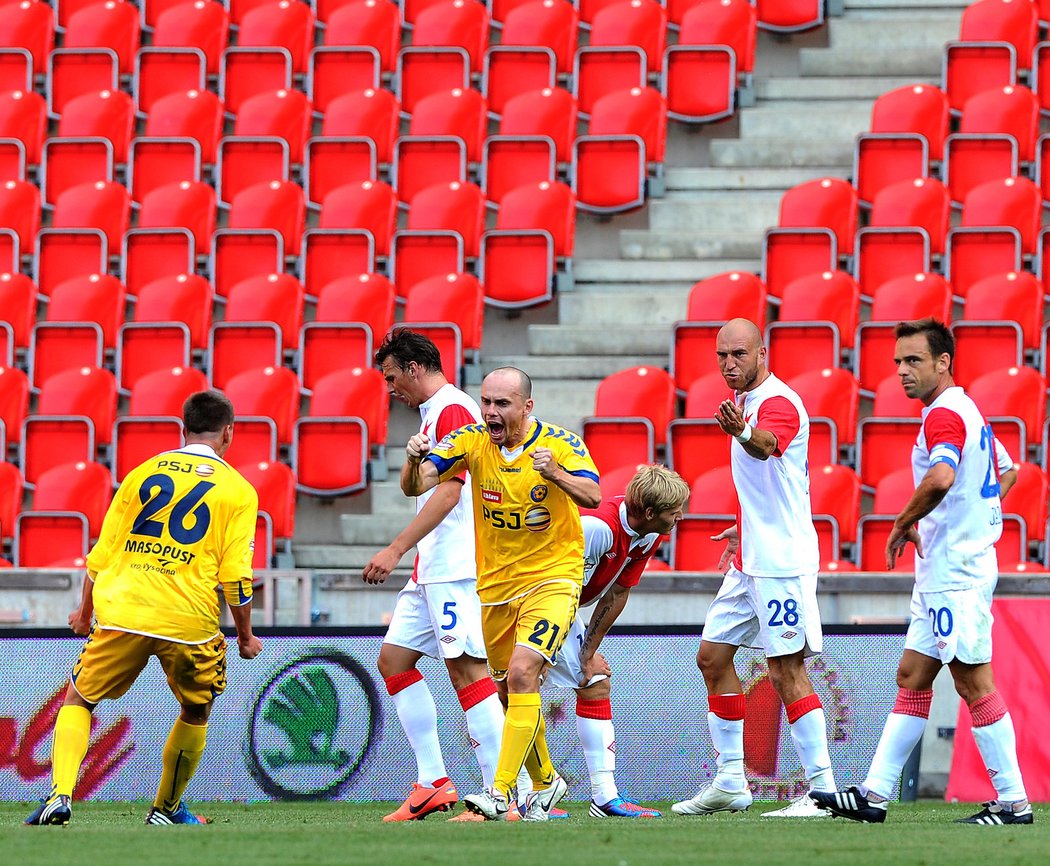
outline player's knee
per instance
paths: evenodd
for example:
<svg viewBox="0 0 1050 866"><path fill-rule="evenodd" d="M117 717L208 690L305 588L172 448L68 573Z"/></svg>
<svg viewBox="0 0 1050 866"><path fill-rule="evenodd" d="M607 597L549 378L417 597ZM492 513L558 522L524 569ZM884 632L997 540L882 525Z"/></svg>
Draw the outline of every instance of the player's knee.
<svg viewBox="0 0 1050 866"><path fill-rule="evenodd" d="M721 654L709 651L702 645L697 655L697 665L706 682L710 682L718 679L724 675L728 667L725 660Z"/></svg>
<svg viewBox="0 0 1050 866"><path fill-rule="evenodd" d="M381 650L377 662L377 668L381 677L387 679L405 671L404 665L390 655Z"/></svg>

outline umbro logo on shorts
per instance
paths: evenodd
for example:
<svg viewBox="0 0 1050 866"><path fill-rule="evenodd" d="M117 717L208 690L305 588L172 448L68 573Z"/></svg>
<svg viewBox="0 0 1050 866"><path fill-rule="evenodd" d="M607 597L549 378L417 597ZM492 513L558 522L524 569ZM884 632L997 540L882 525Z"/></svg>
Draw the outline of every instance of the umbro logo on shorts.
<svg viewBox="0 0 1050 866"><path fill-rule="evenodd" d="M785 632L781 635L782 639L789 640L795 637L798 633L788 630L790 631Z"/></svg>

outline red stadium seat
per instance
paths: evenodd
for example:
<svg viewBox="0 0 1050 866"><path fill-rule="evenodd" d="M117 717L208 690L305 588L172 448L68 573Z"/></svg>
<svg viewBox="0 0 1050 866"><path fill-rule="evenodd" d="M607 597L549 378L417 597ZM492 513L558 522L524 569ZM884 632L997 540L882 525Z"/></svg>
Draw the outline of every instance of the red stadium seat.
<svg viewBox="0 0 1050 866"><path fill-rule="evenodd" d="M136 383L142 376L160 369L189 366L191 359L191 339L188 327L182 322L170 321L157 323L143 322L129 322L122 325L119 332L116 362L118 385L123 392L129 393Z"/></svg>
<svg viewBox="0 0 1050 866"><path fill-rule="evenodd" d="M105 234L110 249L119 249L130 220L130 197L125 187L113 182L99 181L72 187L61 194L56 201L52 221L52 227L61 229L82 228L99 229Z"/></svg>
<svg viewBox="0 0 1050 866"><path fill-rule="evenodd" d="M838 253L847 256L852 254L857 221L857 193L849 183L837 178L826 177L802 183L785 192L780 202L779 223L780 228L829 228L835 235Z"/></svg>
<svg viewBox="0 0 1050 866"><path fill-rule="evenodd" d="M394 188L402 205L407 208L418 191L440 183L467 182L467 165L466 146L463 140L457 136L439 135L435 136L405 136L398 138L395 144L391 174Z"/></svg>
<svg viewBox="0 0 1050 866"><path fill-rule="evenodd" d="M818 444L818 422L823 421L829 422L835 438L833 444L850 446L855 440L855 433L859 407L859 382L849 371L838 368L828 368L800 374L789 380L789 385L801 397L811 422L810 465L821 465L838 462L836 448L830 450L830 459L819 461L815 459L821 452L814 447Z"/></svg>
<svg viewBox="0 0 1050 866"><path fill-rule="evenodd" d="M516 96L506 102L500 122L500 134L506 136L548 136L554 143L557 162L567 162L571 159L573 142L576 136L578 109L575 99L562 88L545 88Z"/></svg>
<svg viewBox="0 0 1050 866"><path fill-rule="evenodd" d="M37 236L34 258L35 266L35 280L42 300L50 295L53 288L66 280L77 276L105 272L108 267L108 245L105 233L99 229L51 229L42 229Z"/></svg>
<svg viewBox="0 0 1050 866"><path fill-rule="evenodd" d="M466 0L451 0L451 2L436 3L421 11L413 23L412 45L419 47L458 47L465 51L469 59L469 69L478 74L482 68L484 54L489 42L489 17L484 5Z"/></svg>
<svg viewBox="0 0 1050 866"><path fill-rule="evenodd" d="M80 461L58 465L41 474L37 481L33 499L33 508L37 511L64 511L79 512L86 517L89 539L99 538L103 519L112 497L111 479L109 469L100 463Z"/></svg>
<svg viewBox="0 0 1050 866"><path fill-rule="evenodd" d="M484 312L484 299L483 290L477 279L466 273L450 273L443 276L435 276L418 283L410 289L406 299L404 314L404 324L447 322L457 325L462 338L463 360L476 360L479 355L483 338Z"/></svg>
<svg viewBox="0 0 1050 866"><path fill-rule="evenodd" d="M109 90L114 91L118 89L119 78L117 54L111 49L104 47L66 48L54 50L48 59L46 86L48 113L55 118L61 116L65 105L70 99L86 94Z"/></svg>
<svg viewBox="0 0 1050 866"><path fill-rule="evenodd" d="M862 418L858 424L858 443L857 470L866 489L872 492L881 478L903 466L909 465L911 450L915 443L920 424L919 419L905 418Z"/></svg>
<svg viewBox="0 0 1050 866"><path fill-rule="evenodd" d="M555 145L549 136L499 136L488 136L484 143L480 183L489 206L498 208L504 196L517 187L555 181L557 175Z"/></svg>
<svg viewBox="0 0 1050 866"><path fill-rule="evenodd" d="M951 205L948 190L941 182L934 179L918 177L886 186L874 197L869 222L870 227L903 229L907 227L914 227L926 233L931 253L938 255L943 254L946 234L950 224Z"/></svg>
<svg viewBox="0 0 1050 866"><path fill-rule="evenodd" d="M121 280L132 298L140 295L144 287L159 279L189 274L194 270L196 258L194 238L188 229L133 229L125 234L121 258Z"/></svg>
<svg viewBox="0 0 1050 866"><path fill-rule="evenodd" d="M712 572L718 570L718 565L726 546L726 542L721 540L715 542L712 538L734 524L736 520L736 514L710 515L702 515L687 514L676 526L672 534L671 549L671 559L672 569L678 571L701 571Z"/></svg>
<svg viewBox="0 0 1050 866"><path fill-rule="evenodd" d="M503 23L500 44L506 46L533 46L550 48L555 54L558 74L568 75L572 70L578 39L579 16L575 7L565 0L532 0L516 6L507 13Z"/></svg>
<svg viewBox="0 0 1050 866"><path fill-rule="evenodd" d="M765 231L763 242L762 271L761 275L769 293L774 298L782 297L785 287L797 278L836 269L838 257L837 245L834 232L828 228L802 228L798 229L772 228Z"/></svg>
<svg viewBox="0 0 1050 866"><path fill-rule="evenodd" d="M361 419L366 430L365 453L370 449L381 454L387 439L390 400L386 383L380 371L371 367L341 370L327 375L316 383L310 403L309 418L326 418L339 419L355 417ZM350 464L344 464L343 468L357 466L355 455L350 454ZM297 426L297 435L303 435L299 428L306 419L299 419ZM343 432L355 435L353 430Z"/></svg>
<svg viewBox="0 0 1050 866"><path fill-rule="evenodd" d="M124 320L125 288L116 278L105 274L94 274L89 276L74 278L56 286L51 295L47 310L47 321L68 323L77 322L95 323L100 326L105 348L112 349L116 346L117 332Z"/></svg>
<svg viewBox="0 0 1050 866"><path fill-rule="evenodd" d="M1012 417L1020 419L1024 426L1023 431L1028 439L1033 439L1042 428L1046 418L1046 380L1035 370L1025 367L1012 367L1005 369L992 371L979 376L971 382L967 390L986 418L999 417ZM1016 460L1026 460L1026 454L1010 452Z"/></svg>
<svg viewBox="0 0 1050 866"><path fill-rule="evenodd" d="M133 417L168 417L181 418L183 404L191 394L208 388L206 376L200 370L190 367L180 367L167 370L159 370L142 376L136 383L131 393L128 414Z"/></svg>
<svg viewBox="0 0 1050 866"><path fill-rule="evenodd" d="M651 421L655 434L655 443L659 448L665 444L667 428L674 416L675 398L674 381L667 372L655 367L642 366L625 369L607 376L599 383L595 398L595 416L622 416L645 417Z"/></svg>
<svg viewBox="0 0 1050 866"><path fill-rule="evenodd" d="M393 285L384 275L363 273L355 277L343 277L327 283L318 298L314 319L318 323L357 323L368 326L373 344L378 345L393 324L395 309L395 294Z"/></svg>
<svg viewBox="0 0 1050 866"><path fill-rule="evenodd" d="M869 514L861 517L858 526L858 564L861 571L886 571L886 545L895 517ZM909 573L914 571L916 553L914 544L909 543L896 559L895 572Z"/></svg>
<svg viewBox="0 0 1050 866"><path fill-rule="evenodd" d="M265 416L273 419L277 429L278 442L282 445L291 444L293 428L299 407L298 379L291 370L281 367L268 367L263 369L249 370L235 375L226 382L224 392L234 405L239 416Z"/></svg>
<svg viewBox="0 0 1050 866"><path fill-rule="evenodd" d="M33 249L40 227L40 212L41 202L39 189L33 184L27 181L19 181L9 180L0 185L0 227L11 230L17 235L19 248L29 251Z"/></svg>
<svg viewBox="0 0 1050 866"><path fill-rule="evenodd" d="M116 54L119 64L119 73L127 75L132 72L136 55L140 42L140 13L135 5L117 0L107 0L85 6L72 14L67 21L63 44L65 48L109 48Z"/></svg>
<svg viewBox="0 0 1050 866"><path fill-rule="evenodd" d="M400 110L397 100L390 91L379 89L369 89L364 91L347 93L333 99L326 109L322 129L322 137L368 137L375 143L377 160L382 164L390 164L393 154L394 142L398 134Z"/></svg>
<svg viewBox="0 0 1050 866"><path fill-rule="evenodd" d="M101 445L109 445L117 404L117 389L115 377L108 370L92 367L83 367L57 373L47 379L41 388L36 411L42 416L53 415L60 416L65 415L83 416L91 421L95 430L95 439Z"/></svg>
<svg viewBox="0 0 1050 866"><path fill-rule="evenodd" d="M140 417L122 416L117 418L114 425L112 470L114 483L119 484L129 472L146 460L162 452L180 448L183 443L183 430L180 418L176 416L160 417Z"/></svg>
<svg viewBox="0 0 1050 866"><path fill-rule="evenodd" d="M6 443L18 444L21 440L21 436L23 423L28 414L30 389L29 379L23 371L17 368L0 366L0 423L6 432ZM9 528L13 524L0 522L0 527L6 526ZM0 467L4 464L0 460Z"/></svg>
<svg viewBox="0 0 1050 866"><path fill-rule="evenodd" d="M477 256L479 243L485 220L485 198L479 187L470 183L453 182L429 187L416 193L410 205L406 229L412 231L452 231L457 233L462 240L465 255L472 258ZM410 287L398 285L399 290L406 291Z"/></svg>
<svg viewBox="0 0 1050 866"><path fill-rule="evenodd" d="M228 12L223 4L207 0L194 0L187 2L180 1L157 14L152 39L153 46L191 48L200 50L206 58L206 71L208 75L218 75L222 56L228 44L229 30Z"/></svg>
<svg viewBox="0 0 1050 866"><path fill-rule="evenodd" d="M959 35L961 41L990 40L1004 42L1012 46L1018 60L1018 68L1029 69L1034 47L1038 37L1038 10L1034 3L1016 3L1009 0L978 0L964 8L960 24Z"/></svg>
<svg viewBox="0 0 1050 866"><path fill-rule="evenodd" d="M360 0L343 4L329 13L323 13L323 0L317 4L318 19L325 22L325 46L360 46L373 48L379 53L382 72L394 72L401 39L399 6L386 0Z"/></svg>
<svg viewBox="0 0 1050 866"><path fill-rule="evenodd" d="M212 288L202 276L187 273L163 277L149 283L140 290L135 306L135 322L143 323L181 322L188 327L190 338L190 344L193 349L202 349L206 347L212 318Z"/></svg>
<svg viewBox="0 0 1050 866"><path fill-rule="evenodd" d="M895 516L901 512L910 500L915 491L915 485L913 471L909 466L891 472L879 480L876 486L873 503L873 514L888 516Z"/></svg>
<svg viewBox="0 0 1050 866"><path fill-rule="evenodd" d="M292 89L292 58L288 49L278 48L233 47L224 50L220 75L219 95L227 113L236 116L247 99L259 94Z"/></svg>
<svg viewBox="0 0 1050 866"><path fill-rule="evenodd" d="M1038 186L1023 176L988 181L972 188L965 196L961 225L965 227L994 227L1005 226L1015 228L1020 235L1022 253L1032 256L1036 251L1042 213L1042 199Z"/></svg>
<svg viewBox="0 0 1050 866"><path fill-rule="evenodd" d="M47 112L44 97L30 91L10 91L0 94L0 136L17 140L25 148L25 161L31 165L39 164L47 127ZM33 5L46 5L41 2Z"/></svg>
<svg viewBox="0 0 1050 866"><path fill-rule="evenodd" d="M18 3L10 3L5 18L5 25L0 31L0 47L9 48L20 48L28 51L32 58L32 72L37 75L45 75L48 55L54 49L55 19L54 11L49 3L38 0L23 0Z"/></svg>
<svg viewBox="0 0 1050 866"><path fill-rule="evenodd" d="M380 56L376 49L367 46L343 47L328 45L314 48L311 52L307 77L307 95L312 103L314 112L324 116L332 103L341 96L379 88L381 79Z"/></svg>
<svg viewBox="0 0 1050 866"><path fill-rule="evenodd" d="M33 327L29 351L30 378L34 389L38 389L56 373L86 367L101 367L104 356L102 329L97 323L84 322L64 323L37 322Z"/></svg>
<svg viewBox="0 0 1050 866"><path fill-rule="evenodd" d="M555 273L554 252L555 240L546 229L503 230L498 229L483 233L479 257L479 277L484 287L486 304L497 307L515 309L541 305L550 301L553 296Z"/></svg>
<svg viewBox="0 0 1050 866"><path fill-rule="evenodd" d="M15 530L15 515L21 510L23 495L23 480L17 465L4 461L0 461L0 542L7 544L13 539Z"/></svg>
<svg viewBox="0 0 1050 866"><path fill-rule="evenodd" d="M0 86L4 92L19 91L17 92L31 91L33 87L33 59L31 53L23 47L5 47L0 44Z"/></svg>
<svg viewBox="0 0 1050 866"><path fill-rule="evenodd" d="M293 74L302 74L306 72L308 59L314 43L314 17L308 5L290 0L279 0L249 9L239 21L237 44L241 47L280 47L286 49L291 57Z"/></svg>
<svg viewBox="0 0 1050 866"><path fill-rule="evenodd" d="M583 418L581 433L588 450L604 480L607 473L626 466L633 469L639 465L652 463L655 457L653 424L647 417L607 417Z"/></svg>
<svg viewBox="0 0 1050 866"><path fill-rule="evenodd" d="M25 511L17 515L13 551L14 564L21 568L44 568L87 556L89 537L87 518L82 513L63 511L57 512Z"/></svg>
<svg viewBox="0 0 1050 866"><path fill-rule="evenodd" d="M290 182L272 181L253 185L243 190L234 198L229 212L228 226L233 229L265 229L276 230L283 238L285 255L299 256L305 217L305 202L302 187Z"/></svg>
<svg viewBox="0 0 1050 866"><path fill-rule="evenodd" d="M135 110L132 98L127 94L120 91L105 90L100 92L84 94L71 99L65 104L63 113L58 124L57 135L64 138L89 137L100 137L108 139L112 145L114 162L120 164L126 162L135 122Z"/></svg>
<svg viewBox="0 0 1050 866"><path fill-rule="evenodd" d="M216 302L223 303L234 285L248 277L282 271L284 262L284 245L282 237L276 230L260 229L239 231L227 229L219 229L213 234L211 251L210 274L214 288Z"/></svg>
<svg viewBox="0 0 1050 866"><path fill-rule="evenodd" d="M257 94L244 100L238 112L234 129L234 136L266 136L282 138L287 144L290 163L298 165L302 163L306 140L310 135L312 120L312 107L308 98L301 91L281 89L273 92ZM291 4L292 0L281 0Z"/></svg>
<svg viewBox="0 0 1050 866"><path fill-rule="evenodd" d="M37 292L31 280L22 273L0 273L0 322L8 324L11 328L12 346L17 349L28 348L31 329L36 320Z"/></svg>
<svg viewBox="0 0 1050 866"><path fill-rule="evenodd" d="M395 232L391 242L391 251L388 266L391 278L397 288L399 300L404 301L419 282L435 277L440 278L451 273L459 273L465 270L466 261L462 236L457 232L450 230L408 230Z"/></svg>
<svg viewBox="0 0 1050 866"><path fill-rule="evenodd" d="M139 212L138 226L142 229L184 229L191 234L196 249L207 249L215 229L215 214L216 200L215 193L211 186L199 181L181 181L156 188L144 197Z"/></svg>
<svg viewBox="0 0 1050 866"><path fill-rule="evenodd" d="M986 277L1011 271L1021 271L1022 263L1021 234L1017 229L1010 227L999 227L961 226L950 229L947 240L944 269L945 277L952 286L953 295L959 299L965 299L968 295L970 287Z"/></svg>
<svg viewBox="0 0 1050 866"><path fill-rule="evenodd" d="M1048 490L1050 486L1047 475L1038 465L1023 461L1015 465L1018 475L1016 481L1003 502L1004 513L1018 516L1027 528L1027 537L1029 541L1044 542L1046 537L1048 514Z"/></svg>
<svg viewBox="0 0 1050 866"><path fill-rule="evenodd" d="M350 320L331 322L314 321L306 323L302 328L300 339L301 350L298 367L302 392L310 394L316 383L330 373L345 369L369 365L372 361L373 345L373 331L367 324Z"/></svg>
<svg viewBox="0 0 1050 866"><path fill-rule="evenodd" d="M822 25L824 21L824 4L816 0L756 0L758 28L776 32L791 32L808 30Z"/></svg>
<svg viewBox="0 0 1050 866"><path fill-rule="evenodd" d="M211 387L223 390L234 377L244 373L280 367L283 337L280 327L272 322L257 321L245 322L229 322L223 321L212 324L207 354Z"/></svg>
<svg viewBox="0 0 1050 866"><path fill-rule="evenodd" d="M942 87L948 98L951 112L956 115L961 113L967 100L989 87L1007 87L1017 84L1018 59L1014 47L999 41L986 41L982 40L954 41L946 43L943 50L942 69Z"/></svg>
<svg viewBox="0 0 1050 866"><path fill-rule="evenodd" d="M192 138L155 138L139 137L132 140L129 151L128 184L134 202L141 203L146 195L158 188L183 181L194 182L201 180L202 164L200 143Z"/></svg>
<svg viewBox="0 0 1050 866"><path fill-rule="evenodd" d="M708 470L728 464L730 452L729 439L713 418L674 419L667 427L668 459L669 466L677 472L689 483Z"/></svg>
<svg viewBox="0 0 1050 866"><path fill-rule="evenodd" d="M157 100L173 93L204 90L206 86L207 62L204 52L196 48L172 48L146 47L139 50L136 60L136 70L133 77L135 103L139 114L148 115Z"/></svg>
<svg viewBox="0 0 1050 866"><path fill-rule="evenodd" d="M692 484L688 510L692 514L715 513L737 514L739 508L738 499L732 477L732 472L730 466L722 466L708 471L699 476Z"/></svg>
<svg viewBox="0 0 1050 866"><path fill-rule="evenodd" d="M171 94L157 99L153 104L146 124L145 135L150 137L169 138L192 138L200 145L200 161L208 165L215 162L218 143L223 130L223 106L217 96L209 91L191 91Z"/></svg>
<svg viewBox="0 0 1050 866"><path fill-rule="evenodd" d="M107 139L97 137L64 139L52 137L45 142L41 170L45 200L48 205L54 205L61 194L76 186L89 183L113 181L114 172L112 147Z"/></svg>
<svg viewBox="0 0 1050 866"><path fill-rule="evenodd" d="M218 175L217 190L220 201L227 207L239 192L255 184L273 181L287 181L291 174L288 141L278 136L231 136L220 139L216 170ZM247 109L243 109L237 121L244 117ZM249 103L253 102L264 97L252 97Z"/></svg>
<svg viewBox="0 0 1050 866"><path fill-rule="evenodd" d="M238 469L259 495L259 509L271 516L273 537L284 548L289 550L295 527L295 498L296 486L295 477L291 469L285 464L276 462L263 462L252 464L243 464Z"/></svg>
<svg viewBox="0 0 1050 866"><path fill-rule="evenodd" d="M814 516L826 515L834 518L839 532L839 542L852 545L856 539L856 528L860 516L861 486L859 476L849 467L838 465L824 465L810 470L810 488L812 512Z"/></svg>
<svg viewBox="0 0 1050 866"><path fill-rule="evenodd" d="M620 45L612 47L589 45L577 49L572 76L573 86L572 94L576 101L582 118L589 117L594 105L600 98L624 90L646 87L647 81L645 52L637 45Z"/></svg>
<svg viewBox="0 0 1050 866"><path fill-rule="evenodd" d="M484 99L479 92L469 89L457 88L448 92L436 93L423 97L413 108L409 131L410 136L455 136L463 140L466 146L466 158L472 162L480 162L483 144L487 131L487 107Z"/></svg>
<svg viewBox="0 0 1050 866"><path fill-rule="evenodd" d="M965 387L976 377L990 370L1022 365L1026 349L1033 354L1039 345L1042 320L1043 291L1034 275L1026 272L1009 272L981 279L972 286L964 310L964 319L951 325L957 343L952 375L957 383Z"/></svg>
<svg viewBox="0 0 1050 866"><path fill-rule="evenodd" d="M280 328L283 339L282 347L288 354L298 349L299 332L303 323L305 299L303 285L292 274L272 273L264 276L251 277L235 285L228 296L224 318L224 322L272 322Z"/></svg>
<svg viewBox="0 0 1050 866"><path fill-rule="evenodd" d="M359 492L367 487L368 433L364 420L356 416L342 417L301 417L296 423L293 448L298 490L311 495L327 498L347 495Z"/></svg>
<svg viewBox="0 0 1050 866"><path fill-rule="evenodd" d="M373 235L375 255L386 256L390 249L390 240L396 226L397 212L397 196L388 184L377 181L366 181L342 186L331 191L323 201L318 226L323 229L351 229L366 230Z"/></svg>
<svg viewBox="0 0 1050 866"><path fill-rule="evenodd" d="M909 417L920 418L923 406L921 401L908 397L904 391L899 378L896 374L889 374L879 382L875 390L872 414L876 417Z"/></svg>
<svg viewBox="0 0 1050 866"><path fill-rule="evenodd" d="M303 169L304 185L309 205L318 210L327 194L340 186L355 182L374 181L378 179L378 162L375 142L368 137L314 137L307 141Z"/></svg>
<svg viewBox="0 0 1050 866"><path fill-rule="evenodd" d="M482 93L485 98L490 116L499 117L510 99L523 94L555 87L557 75L556 66L557 62L553 50L542 46L493 45L486 49L482 74Z"/></svg>
<svg viewBox="0 0 1050 866"><path fill-rule="evenodd" d="M305 287L308 300L314 300L319 297L329 283L343 278L348 273L368 274L375 270L375 258L374 239L371 232L365 229L309 229L304 233L302 254L300 258L300 277Z"/></svg>

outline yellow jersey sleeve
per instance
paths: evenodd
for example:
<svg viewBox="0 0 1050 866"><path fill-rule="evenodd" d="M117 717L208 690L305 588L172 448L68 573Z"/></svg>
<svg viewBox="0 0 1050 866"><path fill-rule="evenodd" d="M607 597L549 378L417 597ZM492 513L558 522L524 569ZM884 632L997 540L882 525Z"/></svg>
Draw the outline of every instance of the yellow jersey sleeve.
<svg viewBox="0 0 1050 866"><path fill-rule="evenodd" d="M484 424L469 424L447 434L431 451L425 458L433 463L438 471L441 483L466 470L470 471L471 463L475 461L477 448L490 441Z"/></svg>
<svg viewBox="0 0 1050 866"><path fill-rule="evenodd" d="M203 643L219 634L219 605L217 591L220 585L247 581L250 588L252 546L257 512L257 496L251 485L224 460L192 451L182 450L158 454L129 473L110 505L99 540L88 556L87 567L96 576L93 595L98 626L150 635L184 643Z"/></svg>

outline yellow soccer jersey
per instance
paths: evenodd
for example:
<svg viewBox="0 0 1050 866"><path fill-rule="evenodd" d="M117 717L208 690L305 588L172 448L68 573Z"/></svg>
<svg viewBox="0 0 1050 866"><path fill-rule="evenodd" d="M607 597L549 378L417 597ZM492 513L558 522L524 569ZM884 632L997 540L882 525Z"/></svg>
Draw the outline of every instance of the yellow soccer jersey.
<svg viewBox="0 0 1050 866"><path fill-rule="evenodd" d="M258 502L256 491L240 474L205 445L192 445L148 459L125 477L106 514L100 538L88 556L87 567L95 576L93 597L98 626L160 637L184 643L204 643L220 633L217 590L221 584L236 584L245 602L251 595L252 561Z"/></svg>
<svg viewBox="0 0 1050 866"><path fill-rule="evenodd" d="M582 584L584 543L578 506L561 488L539 475L532 467L531 451L538 447L549 448L564 471L598 480L598 472L582 440L575 434L557 426L533 420L534 426L521 446L509 453L492 443L483 423L465 426L447 435L428 455L444 481L467 468L471 478L475 519L476 554L478 569L477 589L482 603L491 604L509 600L552 578L567 578Z"/></svg>

